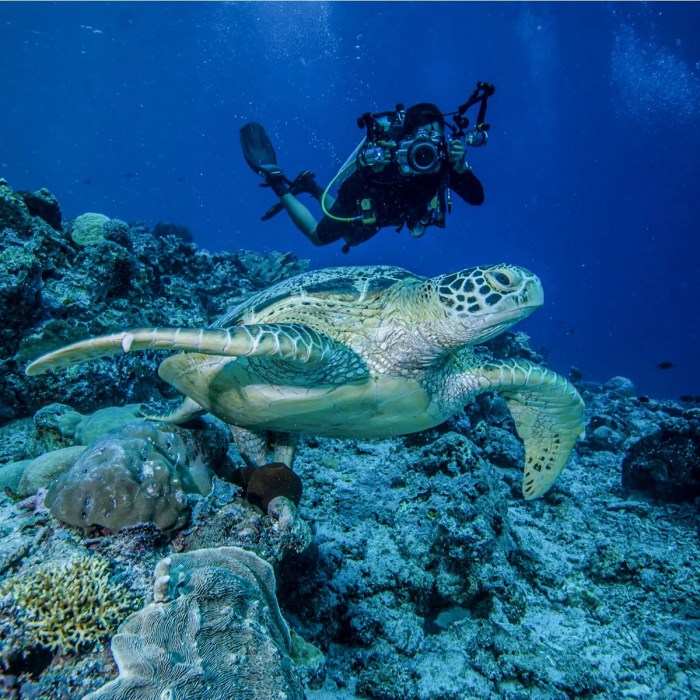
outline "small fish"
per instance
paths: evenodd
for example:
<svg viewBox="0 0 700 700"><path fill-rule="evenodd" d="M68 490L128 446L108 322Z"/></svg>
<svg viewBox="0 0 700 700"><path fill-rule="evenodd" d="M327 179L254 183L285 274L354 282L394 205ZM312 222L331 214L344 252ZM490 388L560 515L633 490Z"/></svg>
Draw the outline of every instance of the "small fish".
<svg viewBox="0 0 700 700"><path fill-rule="evenodd" d="M83 183L87 185L92 184L92 179L88 178L85 178L83 181Z"/></svg>
<svg viewBox="0 0 700 700"><path fill-rule="evenodd" d="M646 396L643 395L638 397L638 401L642 403L648 403L650 402L650 398L647 396Z"/></svg>
<svg viewBox="0 0 700 700"><path fill-rule="evenodd" d="M674 363L669 361L662 361L656 365L658 369L665 370L670 369L674 367Z"/></svg>
<svg viewBox="0 0 700 700"><path fill-rule="evenodd" d="M679 397L681 402L686 403L690 403L695 401L695 397L691 395L683 395Z"/></svg>

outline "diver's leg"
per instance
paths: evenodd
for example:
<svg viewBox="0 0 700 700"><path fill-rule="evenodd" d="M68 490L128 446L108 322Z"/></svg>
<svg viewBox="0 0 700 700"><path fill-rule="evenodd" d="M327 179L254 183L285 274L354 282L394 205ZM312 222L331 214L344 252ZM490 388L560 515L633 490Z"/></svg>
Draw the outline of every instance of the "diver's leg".
<svg viewBox="0 0 700 700"><path fill-rule="evenodd" d="M316 233L317 221L305 205L304 205L291 193L288 192L280 196L280 200L295 226L316 246L325 245L317 238Z"/></svg>
<svg viewBox="0 0 700 700"><path fill-rule="evenodd" d="M267 183L279 198L282 205L287 212L295 226L316 246L322 246L332 241L324 240L317 235L317 221L306 206L300 202L290 190L297 192L307 192L320 201L323 195L324 189L316 182L312 173L305 171L301 174L290 184L279 167L262 165L260 171ZM327 195L324 203L326 211L333 206L335 199Z"/></svg>
<svg viewBox="0 0 700 700"><path fill-rule="evenodd" d="M296 177L289 188L296 194L304 192L309 194L314 197L317 201L321 202L325 188L317 183L315 179L315 175L309 170L305 170ZM326 195L325 205L326 209L330 209L335 200L330 195Z"/></svg>

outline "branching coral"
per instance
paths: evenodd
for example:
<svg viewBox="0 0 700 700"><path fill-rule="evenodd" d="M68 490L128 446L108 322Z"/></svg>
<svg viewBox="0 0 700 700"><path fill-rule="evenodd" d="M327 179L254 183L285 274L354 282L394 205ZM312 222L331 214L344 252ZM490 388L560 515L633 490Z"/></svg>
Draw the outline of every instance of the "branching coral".
<svg viewBox="0 0 700 700"><path fill-rule="evenodd" d="M114 581L111 575L109 560L96 554L72 559L66 562L43 564L30 571L23 571L5 580L0 586L0 597L9 596L10 609L14 612L18 625L23 629L27 647L38 646L57 652L69 653L87 649L109 638L123 619L140 604L125 586Z"/></svg>

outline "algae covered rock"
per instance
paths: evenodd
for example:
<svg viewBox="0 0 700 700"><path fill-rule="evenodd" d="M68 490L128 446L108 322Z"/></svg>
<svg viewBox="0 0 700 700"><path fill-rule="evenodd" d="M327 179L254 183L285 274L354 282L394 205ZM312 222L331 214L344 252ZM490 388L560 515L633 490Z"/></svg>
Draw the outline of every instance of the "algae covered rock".
<svg viewBox="0 0 700 700"><path fill-rule="evenodd" d="M642 438L630 446L623 459L621 466L623 487L630 492L642 492L666 502L674 503L691 502L700 496L700 437L696 424L689 427L664 426L658 432Z"/></svg>
<svg viewBox="0 0 700 700"><path fill-rule="evenodd" d="M25 201L20 192L14 192L5 179L0 178L0 229L13 230L23 237L31 235L33 224L32 219Z"/></svg>
<svg viewBox="0 0 700 700"><path fill-rule="evenodd" d="M102 435L126 425L140 422L145 423L139 412L139 404L129 404L125 406L115 406L103 408L81 418L74 427L74 438L79 444L89 445Z"/></svg>
<svg viewBox="0 0 700 700"><path fill-rule="evenodd" d="M244 698L248 700L301 700L304 696L298 674L289 656L291 646L289 630L281 614L275 595L275 579L272 567L257 555L238 547L220 547L173 555L158 563L155 573L154 601L121 623L111 645L120 676L100 689L85 696L84 700L144 700L154 698L187 698L191 700L209 700L213 698Z"/></svg>
<svg viewBox="0 0 700 700"><path fill-rule="evenodd" d="M18 496L29 496L33 494L40 488L46 487L71 467L85 450L85 446L72 446L50 451L28 462L25 467L16 489Z"/></svg>
<svg viewBox="0 0 700 700"><path fill-rule="evenodd" d="M4 490L8 489L13 492L16 492L25 470L32 460L18 460L0 466L0 489Z"/></svg>
<svg viewBox="0 0 700 700"><path fill-rule="evenodd" d="M84 418L81 414L68 405L57 403L53 403L40 409L34 415L33 422L37 441L42 445L45 452L75 445L75 428Z"/></svg>
<svg viewBox="0 0 700 700"><path fill-rule="evenodd" d="M3 320L0 336L0 348L3 358L9 356L15 352L22 334L41 318L42 290L41 267L33 252L25 245L18 244L5 246L0 252L0 310Z"/></svg>
<svg viewBox="0 0 700 700"><path fill-rule="evenodd" d="M47 188L41 188L34 192L27 192L21 191L16 193L22 197L31 216L37 216L43 220L54 229L59 230L62 228L62 214L59 203L54 195Z"/></svg>

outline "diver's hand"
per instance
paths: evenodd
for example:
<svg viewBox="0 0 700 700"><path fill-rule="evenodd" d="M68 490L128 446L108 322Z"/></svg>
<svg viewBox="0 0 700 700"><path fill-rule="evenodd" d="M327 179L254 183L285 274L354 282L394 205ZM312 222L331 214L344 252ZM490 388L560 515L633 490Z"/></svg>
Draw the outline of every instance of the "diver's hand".
<svg viewBox="0 0 700 700"><path fill-rule="evenodd" d="M468 170L468 166L465 159L466 153L466 148L463 142L458 139L451 139L448 144L449 156L449 160L452 167L458 174L462 174Z"/></svg>
<svg viewBox="0 0 700 700"><path fill-rule="evenodd" d="M364 150L359 157L359 162L361 166L369 168L376 173L381 171L392 162L391 152L390 149L382 144L378 144Z"/></svg>
<svg viewBox="0 0 700 700"><path fill-rule="evenodd" d="M372 163L371 167L374 172L381 172L386 166L390 165L392 161L391 154L387 149L383 149L383 156Z"/></svg>

